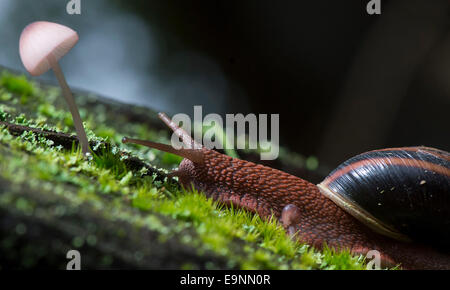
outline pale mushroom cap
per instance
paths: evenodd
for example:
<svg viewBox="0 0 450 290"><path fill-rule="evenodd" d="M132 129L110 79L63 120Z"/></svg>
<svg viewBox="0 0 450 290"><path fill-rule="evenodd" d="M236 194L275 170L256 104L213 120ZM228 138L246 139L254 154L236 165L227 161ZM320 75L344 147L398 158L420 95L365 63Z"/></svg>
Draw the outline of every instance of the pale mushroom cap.
<svg viewBox="0 0 450 290"><path fill-rule="evenodd" d="M25 27L20 37L19 49L22 62L29 73L34 76L38 76L46 72L51 68L48 60L48 56L53 55L56 61L57 61L67 53L77 42L79 38L77 32L68 27L55 23L43 21L37 21L39 22L34 22Z"/></svg>

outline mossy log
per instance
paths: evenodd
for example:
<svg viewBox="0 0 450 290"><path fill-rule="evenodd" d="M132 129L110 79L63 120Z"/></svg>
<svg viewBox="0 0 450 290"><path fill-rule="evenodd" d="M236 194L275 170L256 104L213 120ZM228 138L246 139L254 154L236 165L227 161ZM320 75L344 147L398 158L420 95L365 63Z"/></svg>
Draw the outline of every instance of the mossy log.
<svg viewBox="0 0 450 290"><path fill-rule="evenodd" d="M69 260L66 256L71 249L81 252L81 269L267 269L328 268L361 269L362 262L345 253L335 257L331 251L324 255L290 240L276 221L264 221L244 211L227 208L213 202L200 193L185 191L167 175L163 168L170 170L178 166L181 159L173 155L139 146L121 144L122 136L128 136L168 143L170 134L152 109L119 103L87 92L74 91L94 154L90 159L83 158L77 149L78 140L74 135L71 117L57 87L40 82L32 81L10 70L0 67L0 268L13 269L34 268L65 269ZM278 160L265 164L314 181L322 179L319 170L306 170L304 158L283 149ZM256 161L257 152L238 152L241 158Z"/></svg>
<svg viewBox="0 0 450 290"><path fill-rule="evenodd" d="M76 249L81 253L81 264L83 269L119 268L124 269L178 269L187 264L201 269L212 263L221 268L226 266L226 260L211 253L200 253L193 247L180 242L184 235L194 235L189 229L170 235L128 222L119 221L114 218L113 213L99 211L88 204L75 204L68 199L45 190L36 191L25 186L15 186L5 180L0 180L1 192L0 213L0 264L7 269L37 267L60 269L65 269L68 262L66 255L69 250ZM162 216L154 215L152 217L166 227L173 226L174 221ZM112 207L105 198L102 207L108 212Z"/></svg>
<svg viewBox="0 0 450 290"><path fill-rule="evenodd" d="M193 268L226 268L226 259L211 252L198 249L181 241L186 236L196 235L191 228L174 232L165 230L175 227L176 221L155 213L146 213L131 207L116 208L113 200L104 195L96 201L101 206L94 206L88 202L82 203L60 194L55 193L51 188L41 188L24 183L17 183L0 177L0 268L12 269L35 268L65 269L68 262L66 255L69 250L76 249L81 253L81 264L83 269L115 268L126 269L178 269L186 267ZM119 103L85 92L77 91L78 101L88 108L101 108L106 122L119 117L122 124L144 124L158 130L164 128L156 118L156 113L148 109ZM52 141L55 146L62 146L66 151L78 145L76 135L18 124L12 122L0 121L0 127L6 128L13 136L20 136L26 132L31 132ZM156 175L156 181L166 178L165 173L124 151L123 155L128 155L124 162L129 170L147 168L147 175ZM152 229L136 222L149 217L159 226ZM8 155L11 148L7 142L0 143L0 154ZM103 141L102 147L91 141L91 148L100 148L108 150L109 143ZM77 189L66 183L63 190L74 193ZM43 83L34 83L44 90L53 86ZM18 104L19 110L26 113L29 107ZM117 220L114 214L128 216ZM9 77L10 71L3 68L3 72L7 71ZM26 156L30 152L22 152Z"/></svg>

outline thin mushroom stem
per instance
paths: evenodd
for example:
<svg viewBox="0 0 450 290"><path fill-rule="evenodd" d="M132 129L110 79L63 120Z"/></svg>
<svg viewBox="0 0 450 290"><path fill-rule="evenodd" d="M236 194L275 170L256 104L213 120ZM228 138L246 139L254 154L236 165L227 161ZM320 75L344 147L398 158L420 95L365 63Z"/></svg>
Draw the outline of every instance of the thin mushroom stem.
<svg viewBox="0 0 450 290"><path fill-rule="evenodd" d="M75 101L71 91L66 81L63 73L60 67L58 62L52 54L48 58L49 63L54 72L55 75L61 87L63 95L68 105L73 118L74 124L80 144L81 144L83 154L86 155L89 153L89 145L87 136Z"/></svg>

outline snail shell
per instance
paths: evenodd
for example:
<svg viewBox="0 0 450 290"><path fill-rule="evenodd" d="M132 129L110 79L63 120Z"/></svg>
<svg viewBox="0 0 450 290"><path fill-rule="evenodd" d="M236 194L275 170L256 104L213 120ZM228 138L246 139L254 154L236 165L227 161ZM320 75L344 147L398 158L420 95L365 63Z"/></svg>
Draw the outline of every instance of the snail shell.
<svg viewBox="0 0 450 290"><path fill-rule="evenodd" d="M350 214L376 231L380 233L399 240L412 240L420 241L440 247L450 246L450 153L441 150L425 147L403 147L370 151L356 156L346 161L333 171L323 182L318 185L322 193L331 199Z"/></svg>

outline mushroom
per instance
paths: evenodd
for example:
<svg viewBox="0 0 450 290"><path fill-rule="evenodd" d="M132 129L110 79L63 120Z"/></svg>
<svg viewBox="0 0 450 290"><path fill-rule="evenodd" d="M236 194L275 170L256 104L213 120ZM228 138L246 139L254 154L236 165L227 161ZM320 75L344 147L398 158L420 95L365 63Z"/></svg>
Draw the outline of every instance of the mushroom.
<svg viewBox="0 0 450 290"><path fill-rule="evenodd" d="M41 21L32 23L25 27L20 37L20 42L19 46L21 59L27 71L34 76L39 76L46 72L51 68L53 71L61 87L64 96L71 112L78 138L82 147L82 151L85 156L89 151L89 146L88 141L76 103L59 65L58 60L64 56L77 42L79 38L77 32L68 27L56 23Z"/></svg>

